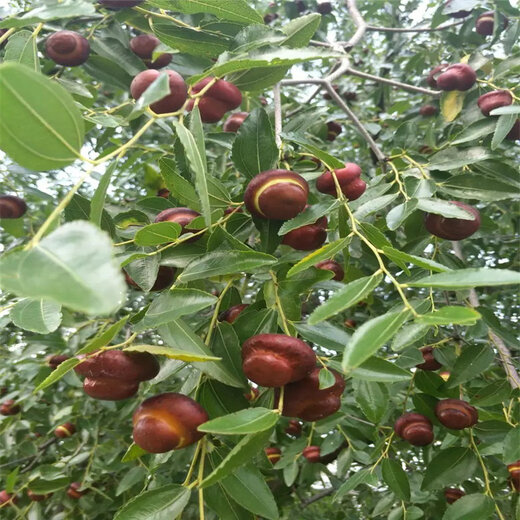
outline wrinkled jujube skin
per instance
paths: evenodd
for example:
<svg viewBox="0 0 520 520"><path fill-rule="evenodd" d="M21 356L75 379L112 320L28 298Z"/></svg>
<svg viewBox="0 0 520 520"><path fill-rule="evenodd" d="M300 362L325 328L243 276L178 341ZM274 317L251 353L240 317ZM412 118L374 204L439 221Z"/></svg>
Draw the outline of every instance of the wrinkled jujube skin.
<svg viewBox="0 0 520 520"><path fill-rule="evenodd" d="M1 491L0 492L0 506L10 505L15 504L18 502L18 497L15 495L4 490L3 490Z"/></svg>
<svg viewBox="0 0 520 520"><path fill-rule="evenodd" d="M334 370L330 370L335 377L335 381L334 385L328 388L320 390L319 385L319 377L320 367L316 367L306 376L301 380L285 385L283 409L283 415L287 417L296 417L309 422L320 420L333 414L338 411L341 405L341 396L345 388L345 382L342 376Z"/></svg>
<svg viewBox="0 0 520 520"><path fill-rule="evenodd" d="M394 426L394 430L397 435L411 444L417 446L424 446L433 442L434 437L432 424L426 416L412 412L411 413L407 413L398 418Z"/></svg>
<svg viewBox="0 0 520 520"><path fill-rule="evenodd" d="M125 8L138 6L144 2L144 0L99 0L100 4L113 10L117 10Z"/></svg>
<svg viewBox="0 0 520 520"><path fill-rule="evenodd" d="M430 117L436 115L438 110L436 106L432 105L425 105L421 107L419 111L420 115L426 117Z"/></svg>
<svg viewBox="0 0 520 520"><path fill-rule="evenodd" d="M0 414L6 416L15 415L19 413L20 411L20 406L16 404L14 400L10 399L5 401L0 405Z"/></svg>
<svg viewBox="0 0 520 520"><path fill-rule="evenodd" d="M435 371L442 367L441 363L436 360L433 355L433 347L428 346L420 348L424 361L423 363L416 365L416 368L426 371Z"/></svg>
<svg viewBox="0 0 520 520"><path fill-rule="evenodd" d="M455 502L459 499L466 494L463 490L456 488L447 488L443 491L445 496L447 504L451 504Z"/></svg>
<svg viewBox="0 0 520 520"><path fill-rule="evenodd" d="M183 106L187 98L187 87L185 82L181 75L172 70L166 70L169 80L170 94L150 105L151 110L157 114L163 114L175 112ZM130 89L132 97L136 100L140 98L150 85L157 79L161 72L154 69L150 69L141 72L134 77L131 84Z"/></svg>
<svg viewBox="0 0 520 520"><path fill-rule="evenodd" d="M333 10L331 2L322 2L317 5L317 12L322 15L324 15L331 14Z"/></svg>
<svg viewBox="0 0 520 520"><path fill-rule="evenodd" d="M231 307L219 314L218 319L220 321L225 321L232 324L245 309L250 306L247 304L239 304Z"/></svg>
<svg viewBox="0 0 520 520"><path fill-rule="evenodd" d="M53 370L54 370L62 363L68 359L69 359L69 356L63 355L53 355L46 358L46 362L49 367Z"/></svg>
<svg viewBox="0 0 520 520"><path fill-rule="evenodd" d="M345 275L344 271L341 265L337 262L333 260L323 260L314 266L319 269L331 270L334 274L333 280L338 281L342 281Z"/></svg>
<svg viewBox="0 0 520 520"><path fill-rule="evenodd" d="M224 80L217 80L204 94L200 100L198 106L202 121L206 123L215 123L221 120L225 113L239 107L242 102L242 93L236 86L231 83ZM192 94L198 93L211 82L214 78L208 77L193 86L192 90ZM195 100L191 100L187 108L190 112L193 108Z"/></svg>
<svg viewBox="0 0 520 520"><path fill-rule="evenodd" d="M509 133L507 134L506 139L513 141L520 140L520 119L517 119Z"/></svg>
<svg viewBox="0 0 520 520"><path fill-rule="evenodd" d="M309 189L307 182L297 173L286 170L268 170L257 175L250 181L244 194L244 202L249 212L255 216L268 219L281 220L288 220L293 218L304 210L307 204Z"/></svg>
<svg viewBox="0 0 520 520"><path fill-rule="evenodd" d="M0 219L14 219L21 218L25 214L27 210L27 206L24 200L18 197L11 195L0 195Z"/></svg>
<svg viewBox="0 0 520 520"><path fill-rule="evenodd" d="M439 421L446 427L451 429L460 430L474 426L478 421L478 413L476 409L468 403L459 399L445 399L438 402L435 408L435 414Z"/></svg>
<svg viewBox="0 0 520 520"><path fill-rule="evenodd" d="M69 486L68 491L67 489L67 494L70 498L78 500L89 492L89 490L87 489L80 490L82 486L80 482L72 482Z"/></svg>
<svg viewBox="0 0 520 520"><path fill-rule="evenodd" d="M156 217L154 221L155 223L160 222L174 222L179 224L182 227L181 234L197 232L198 230L189 228L188 225L196 218L200 216L200 213L189 208L181 207L179 208L171 208L161 211ZM200 239L202 235L198 235L189 239L189 243Z"/></svg>
<svg viewBox="0 0 520 520"><path fill-rule="evenodd" d="M90 52L90 45L87 39L73 31L63 30L55 33L48 37L45 44L46 53L49 58L58 64L66 66L77 66L85 63L88 59Z"/></svg>
<svg viewBox="0 0 520 520"><path fill-rule="evenodd" d="M425 227L431 234L444 239L455 241L461 240L469 237L475 233L480 227L480 214L477 209L464 203L457 201L449 201L474 215L474 220L467 220L455 218L447 218L437 214L429 213L425 214L424 223Z"/></svg>
<svg viewBox="0 0 520 520"><path fill-rule="evenodd" d="M75 433L76 429L75 425L70 422L67 422L57 427L54 431L54 435L59 438L65 438L69 437Z"/></svg>
<svg viewBox="0 0 520 520"><path fill-rule="evenodd" d="M477 77L475 72L468 64L458 63L449 66L442 72L438 76L436 81L438 89L445 91L451 91L455 90L460 91L468 91L476 82Z"/></svg>
<svg viewBox="0 0 520 520"><path fill-rule="evenodd" d="M302 380L316 365L316 356L312 348L300 339L282 334L260 334L247 339L242 346L242 368L248 379L261 386L268 387L280 387L292 382Z"/></svg>
<svg viewBox="0 0 520 520"><path fill-rule="evenodd" d="M281 451L279 448L273 447L268 447L264 449L265 454L270 462L274 465L275 464L280 460L281 456Z"/></svg>
<svg viewBox="0 0 520 520"><path fill-rule="evenodd" d="M426 79L427 84L432 88L437 88L437 78L439 74L449 66L449 64L445 63L443 63L433 68L428 75Z"/></svg>
<svg viewBox="0 0 520 520"><path fill-rule="evenodd" d="M142 34L135 37L130 40L130 47L133 52L143 60L148 68L153 69L160 69L168 65L172 59L172 55L167 53L162 53L154 60L152 60L154 49L160 45L160 40L152 34Z"/></svg>
<svg viewBox="0 0 520 520"><path fill-rule="evenodd" d="M302 426L300 422L296 420L289 420L288 424L284 431L288 435L290 435L294 437L298 437L301 435L302 431Z"/></svg>
<svg viewBox="0 0 520 520"><path fill-rule="evenodd" d="M510 480L512 485L516 492L520 492L520 459L508 465L507 466L508 471L510 474Z"/></svg>
<svg viewBox="0 0 520 520"><path fill-rule="evenodd" d="M356 200L366 191L366 183L362 180L360 178L362 171L360 167L354 163L346 163L344 168L336 169L334 171L342 192L349 200ZM317 190L323 193L336 197L337 195L336 185L331 171L324 172L317 180L316 183Z"/></svg>
<svg viewBox="0 0 520 520"><path fill-rule="evenodd" d="M237 112L232 114L228 117L224 123L223 128L224 132L231 132L236 133L245 120L249 114L248 112Z"/></svg>
<svg viewBox="0 0 520 520"><path fill-rule="evenodd" d="M157 277L150 291L159 291L163 290L168 287L172 284L175 277L176 269L172 267L166 266L160 266L158 272ZM125 280L128 285L135 288L140 289L139 285L124 271Z"/></svg>
<svg viewBox="0 0 520 520"><path fill-rule="evenodd" d="M513 102L513 98L510 92L506 90L498 90L481 95L478 99L477 103L483 115L489 116L491 111L497 108L511 105Z"/></svg>
<svg viewBox="0 0 520 520"><path fill-rule="evenodd" d="M321 456L321 450L319 446L314 446L313 445L306 447L302 452L302 456L308 460L309 462L314 463L320 462Z"/></svg>
<svg viewBox="0 0 520 520"><path fill-rule="evenodd" d="M326 217L321 217L313 224L306 225L291 231L284 236L282 240L282 244L287 245L297 250L306 251L317 249L323 245L327 238L327 228L328 222Z"/></svg>
<svg viewBox="0 0 520 520"><path fill-rule="evenodd" d="M208 415L201 405L192 399L184 395L176 393L164 393L145 400L135 411L133 415L133 438L135 443L145 450L151 453L163 453L171 450L184 448L200 440L204 434L198 431L198 427L209 420Z"/></svg>
<svg viewBox="0 0 520 520"><path fill-rule="evenodd" d="M327 122L327 140L333 142L336 138L336 137L342 133L342 126L338 123L334 121L329 121L331 122Z"/></svg>
<svg viewBox="0 0 520 520"><path fill-rule="evenodd" d="M477 33L484 36L488 36L493 34L494 30L494 25L495 11L489 11L480 15L477 19L475 23L475 29ZM505 29L508 25L508 19L504 17L500 17L503 18L502 27Z"/></svg>

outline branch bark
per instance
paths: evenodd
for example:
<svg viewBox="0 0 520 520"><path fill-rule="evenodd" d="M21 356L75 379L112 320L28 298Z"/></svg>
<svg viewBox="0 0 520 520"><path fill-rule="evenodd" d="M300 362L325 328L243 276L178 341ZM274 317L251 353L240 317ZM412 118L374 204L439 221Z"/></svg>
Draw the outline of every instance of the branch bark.
<svg viewBox="0 0 520 520"><path fill-rule="evenodd" d="M513 363L511 353L503 340L499 337L489 328L489 335L491 340L496 347L498 351L501 361L509 382L513 389L520 388L520 377ZM479 307L480 303L476 292L473 288L469 290L469 302L472 307ZM461 261L465 262L465 258L459 242L453 241L452 246L455 254Z"/></svg>
<svg viewBox="0 0 520 520"><path fill-rule="evenodd" d="M273 91L274 99L274 106L275 128L275 140L278 147L280 150L282 143L281 135L282 129L282 111L281 100L280 83L277 83L274 87Z"/></svg>
<svg viewBox="0 0 520 520"><path fill-rule="evenodd" d="M346 5L350 15L354 23L357 27L357 29L353 36L346 42L342 46L347 50L352 49L363 37L365 33L368 26L359 11L356 4L356 0L346 0Z"/></svg>

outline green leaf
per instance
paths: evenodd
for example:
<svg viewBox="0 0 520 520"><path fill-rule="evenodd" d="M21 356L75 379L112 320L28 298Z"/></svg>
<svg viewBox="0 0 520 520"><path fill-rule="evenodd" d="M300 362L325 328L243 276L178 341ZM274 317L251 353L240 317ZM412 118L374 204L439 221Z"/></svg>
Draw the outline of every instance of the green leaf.
<svg viewBox="0 0 520 520"><path fill-rule="evenodd" d="M506 137L511 130L515 123L517 119L517 114L504 114L499 117L497 122L495 131L492 140L491 145L491 149L493 150L497 149L502 142Z"/></svg>
<svg viewBox="0 0 520 520"><path fill-rule="evenodd" d="M47 170L61 168L69 164L79 157L85 134L83 119L71 95L59 84L23 65L11 62L6 62L0 65L0 112L2 116L0 120L0 148L15 161L22 166L34 170Z"/></svg>
<svg viewBox="0 0 520 520"><path fill-rule="evenodd" d="M440 190L456 197L469 198L485 201L495 201L507 199L517 199L519 196L517 187L500 180L472 173L470 174L464 174L451 177L450 180L440 184Z"/></svg>
<svg viewBox="0 0 520 520"><path fill-rule="evenodd" d="M412 264L422 268L437 272L442 272L451 270L449 268L439 263L432 260L403 252L392 247L384 246L382 249L385 255L386 256L395 262L399 262L412 263Z"/></svg>
<svg viewBox="0 0 520 520"><path fill-rule="evenodd" d="M77 352L80 354L89 353L94 351L100 348L108 345L113 339L122 329L125 325L128 320L129 316L127 315L112 325L102 333L96 336L85 345L82 349Z"/></svg>
<svg viewBox="0 0 520 520"><path fill-rule="evenodd" d="M520 274L514 271L503 269L481 268L467 268L431 275L406 284L411 287L429 287L443 289L462 289L483 286L491 286L512 285L520 283Z"/></svg>
<svg viewBox="0 0 520 520"><path fill-rule="evenodd" d="M376 382L368 381L354 381L354 396L357 403L368 420L375 424L379 423L385 414L388 407L389 395L387 387Z"/></svg>
<svg viewBox="0 0 520 520"><path fill-rule="evenodd" d="M233 325L223 321L216 326L210 345L210 349L215 355L220 357L225 365L234 373L236 377L241 379L246 386L248 380L243 373L242 366L241 344Z"/></svg>
<svg viewBox="0 0 520 520"><path fill-rule="evenodd" d="M194 188L188 180L187 180L179 174L175 163L172 159L162 158L159 163L161 169L161 173L165 181L166 187L171 193L172 196L187 207L196 210L200 210L200 201Z"/></svg>
<svg viewBox="0 0 520 520"><path fill-rule="evenodd" d="M113 520L129 520L160 519L175 518L180 515L188 503L190 498L191 491L185 487L175 484L169 484L164 486L152 489L144 492L125 503L122 508L117 511Z"/></svg>
<svg viewBox="0 0 520 520"><path fill-rule="evenodd" d="M278 232L281 237L293 230L309 224L313 224L321 217L325 215L330 215L340 204L338 200L331 203L328 200L308 207L294 218L284 222Z"/></svg>
<svg viewBox="0 0 520 520"><path fill-rule="evenodd" d="M232 160L237 169L249 179L262 172L273 168L277 162L279 152L275 141L274 132L269 118L266 111L260 107L251 112L240 127L232 147Z"/></svg>
<svg viewBox="0 0 520 520"><path fill-rule="evenodd" d="M388 228L392 231L398 229L409 216L414 212L418 205L418 199L411 199L396 206L389 211L386 216L386 221Z"/></svg>
<svg viewBox="0 0 520 520"><path fill-rule="evenodd" d="M15 33L9 38L6 48L4 58L5 61L13 61L25 65L38 73L40 70L40 65L38 57L38 52L36 44L36 39L31 31L22 30Z"/></svg>
<svg viewBox="0 0 520 520"><path fill-rule="evenodd" d="M280 28L288 37L281 43L284 46L297 48L306 46L318 29L321 21L321 16L316 13L314 13L293 19Z"/></svg>
<svg viewBox="0 0 520 520"><path fill-rule="evenodd" d="M392 342L392 350L397 351L403 350L403 349L421 339L424 337L430 328L430 325L423 323L411 323L413 324L406 325L397 333Z"/></svg>
<svg viewBox="0 0 520 520"><path fill-rule="evenodd" d="M511 464L515 462L520 459L520 426L517 426L509 432L506 436L504 440L503 454L504 462L507 464Z"/></svg>
<svg viewBox="0 0 520 520"><path fill-rule="evenodd" d="M188 352L198 355L202 355L207 357L211 357L212 353L209 349L188 325L182 319L178 319L158 328L158 332L161 336L166 344L177 350ZM196 362L192 363L193 366L209 376L227 385L240 388L244 387L243 380L233 373L221 362L208 361L203 363Z"/></svg>
<svg viewBox="0 0 520 520"><path fill-rule="evenodd" d="M52 493L60 490L66 487L70 484L70 477L63 477L59 478L53 479L48 479L38 478L30 482L28 487L33 493L38 494L43 494Z"/></svg>
<svg viewBox="0 0 520 520"><path fill-rule="evenodd" d="M436 453L436 454L428 465L425 473L422 485L422 490L433 490L443 488L451 484L458 484L469 478L472 478L477 470L478 462L476 455L468 448L463 448L455 447L442 450Z"/></svg>
<svg viewBox="0 0 520 520"><path fill-rule="evenodd" d="M350 371L358 366L366 360L395 335L401 326L410 315L408 310L397 312L389 312L366 322L356 330L344 351L342 366L345 371Z"/></svg>
<svg viewBox="0 0 520 520"><path fill-rule="evenodd" d="M430 169L434 170L447 171L453 170L460 167L486 160L493 156L487 148L480 147L476 147L461 149L450 147L433 155L430 160Z"/></svg>
<svg viewBox="0 0 520 520"><path fill-rule="evenodd" d="M124 351L143 352L147 352L154 355L164 356L170 359L174 359L189 362L219 361L221 358L215 356L199 354L176 350L165 346L142 344L132 345L123 349Z"/></svg>
<svg viewBox="0 0 520 520"><path fill-rule="evenodd" d="M260 407L243 410L211 420L199 426L198 431L224 435L239 435L250 434L272 429L276 424L281 416L275 411Z"/></svg>
<svg viewBox="0 0 520 520"><path fill-rule="evenodd" d="M385 195L379 197L373 198L363 203L358 207L354 213L354 216L358 219L362 219L367 216L383 209L389 205L399 196L398 192L393 194Z"/></svg>
<svg viewBox="0 0 520 520"><path fill-rule="evenodd" d="M493 365L495 355L492 349L486 345L471 345L464 348L461 355L457 359L454 366L447 384L448 388L452 388L458 385L469 381Z"/></svg>
<svg viewBox="0 0 520 520"><path fill-rule="evenodd" d="M260 452L267 443L272 432L272 428L267 430L250 434L242 438L213 470L209 475L205 477L200 486L202 488L210 486L227 477L238 468L249 461Z"/></svg>
<svg viewBox="0 0 520 520"><path fill-rule="evenodd" d="M477 518L480 520L485 520L493 515L495 511L495 502L489 497L482 494L470 494L462 497L448 507L441 520L473 520Z"/></svg>
<svg viewBox="0 0 520 520"><path fill-rule="evenodd" d="M341 353L350 340L350 336L346 331L327 322L323 322L317 325L311 326L304 323L295 323L294 326L304 339L324 347Z"/></svg>
<svg viewBox="0 0 520 520"><path fill-rule="evenodd" d="M154 246L162 244L174 242L180 234L182 228L178 223L165 221L151 224L144 227L137 232L134 237L135 243L139 246Z"/></svg>
<svg viewBox="0 0 520 520"><path fill-rule="evenodd" d="M90 224L81 220L63 225L28 251L15 251L2 257L0 261L0 287L17 295L38 299L47 299L84 313L94 315L101 315L113 312L121 305L126 289L122 274L112 255L112 245L107 234Z"/></svg>
<svg viewBox="0 0 520 520"><path fill-rule="evenodd" d="M447 218L456 218L464 220L474 220L474 215L469 212L450 202L438 199L426 198L419 198L417 207L425 212L437 214L441 215Z"/></svg>
<svg viewBox="0 0 520 520"><path fill-rule="evenodd" d="M139 458L145 455L149 455L149 453L134 443L132 443L127 450L121 460L122 463L130 462Z"/></svg>
<svg viewBox="0 0 520 520"><path fill-rule="evenodd" d="M494 132L496 127L496 120L493 118L483 118L470 125L462 131L454 141L452 141L452 145L455 145L479 139L490 134Z"/></svg>
<svg viewBox="0 0 520 520"><path fill-rule="evenodd" d="M321 390L326 389L332 387L335 383L335 377L333 373L325 367L320 370L319 375L319 389Z"/></svg>
<svg viewBox="0 0 520 520"><path fill-rule="evenodd" d="M446 306L434 311L420 316L414 321L417 323L422 323L430 325L448 325L452 324L467 325L474 325L481 317L479 313L473 309L467 307L457 306Z"/></svg>
<svg viewBox="0 0 520 520"><path fill-rule="evenodd" d="M119 161L115 160L108 166L100 181L90 204L90 216L89 221L101 228L102 218L106 195L112 176L117 166L118 162Z"/></svg>
<svg viewBox="0 0 520 520"><path fill-rule="evenodd" d="M364 468L352 474L339 488L335 494L333 500L336 501L357 487L362 484L376 485L378 481L377 476L372 472L370 468Z"/></svg>
<svg viewBox="0 0 520 520"><path fill-rule="evenodd" d="M335 241L325 245L319 249L316 250L306 256L290 268L286 276L289 278L315 265L322 260L329 259L342 250L347 247L351 240L349 236Z"/></svg>
<svg viewBox="0 0 520 520"><path fill-rule="evenodd" d="M185 315L195 313L215 304L217 298L209 293L196 289L176 288L165 292L154 299L142 320L135 325L135 331L141 331L157 327L175 320Z"/></svg>
<svg viewBox="0 0 520 520"><path fill-rule="evenodd" d="M512 333L502 326L500 322L495 315L492 310L491 310L481 306L477 308L481 315L483 320L486 324L495 334L501 338L510 346L514 346L520 349L520 340Z"/></svg>
<svg viewBox="0 0 520 520"><path fill-rule="evenodd" d="M410 486L407 475L398 461L387 458L386 457L382 462L382 475L384 480L389 487L399 499L408 501L410 498Z"/></svg>
<svg viewBox="0 0 520 520"><path fill-rule="evenodd" d="M242 251L214 251L191 262L188 265L178 278L184 282L202 279L207 279L208 277L219 276L244 272L252 272L276 263L276 258L272 256L263 253Z"/></svg>
<svg viewBox="0 0 520 520"><path fill-rule="evenodd" d="M490 116L497 116L513 114L516 115L516 114L520 114L520 106L516 105L510 105L506 106L502 106L494 109L490 112Z"/></svg>
<svg viewBox="0 0 520 520"><path fill-rule="evenodd" d="M351 377L367 381L372 381L390 383L410 380L412 376L410 372L401 368L393 363L377 357L371 357L351 372Z"/></svg>
<svg viewBox="0 0 520 520"><path fill-rule="evenodd" d="M10 313L10 318L17 327L40 334L47 334L54 331L59 327L62 318L61 309L61 305L51 302L43 300L39 300L23 299L15 304Z"/></svg>
<svg viewBox="0 0 520 520"><path fill-rule="evenodd" d="M51 374L34 389L33 393L36 393L41 390L51 385L60 379L68 372L81 362L76 358L70 358L65 361L59 365L56 369L51 372Z"/></svg>
<svg viewBox="0 0 520 520"><path fill-rule="evenodd" d="M132 468L126 473L118 484L115 493L116 496L119 496L126 491L132 488L136 484L144 482L147 476L147 472L145 468L140 466Z"/></svg>
<svg viewBox="0 0 520 520"><path fill-rule="evenodd" d="M96 13L93 5L89 3L67 0L69 1L62 1L41 5L21 15L14 18L9 18L0 23L0 28L7 27L23 27L37 23L51 20L94 15Z"/></svg>
<svg viewBox="0 0 520 520"><path fill-rule="evenodd" d="M379 284L383 278L381 273L377 273L371 276L361 278L349 283L344 287L335 293L321 305L315 309L309 317L308 322L311 326L339 313L366 298Z"/></svg>

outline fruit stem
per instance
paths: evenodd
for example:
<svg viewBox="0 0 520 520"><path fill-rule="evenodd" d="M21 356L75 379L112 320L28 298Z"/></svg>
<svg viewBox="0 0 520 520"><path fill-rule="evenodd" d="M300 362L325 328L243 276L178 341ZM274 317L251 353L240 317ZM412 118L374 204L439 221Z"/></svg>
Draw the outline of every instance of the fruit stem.
<svg viewBox="0 0 520 520"><path fill-rule="evenodd" d="M292 336L290 329L288 325L288 321L285 315L278 292L278 283L276 275L274 271L270 271L270 275L272 279L273 283L274 294L276 307L277 307L279 316L282 323L282 327L284 331L288 336Z"/></svg>
<svg viewBox="0 0 520 520"><path fill-rule="evenodd" d="M199 465L198 476L198 483L202 482L204 477L204 467L206 452L206 439L204 438L200 441L201 445L201 449ZM204 512L204 489L199 487L198 491L199 505L199 519L204 520L205 515Z"/></svg>
<svg viewBox="0 0 520 520"><path fill-rule="evenodd" d="M221 292L216 303L207 334L205 340L205 344L209 347L211 340L212 336L218 317L219 312L223 297L232 285L234 280L230 280Z"/></svg>
<svg viewBox="0 0 520 520"><path fill-rule="evenodd" d="M188 486L192 476L195 466L197 460L201 449L201 442L203 441L199 441L196 446L196 447L190 466L186 477L182 485L182 486L186 487Z"/></svg>

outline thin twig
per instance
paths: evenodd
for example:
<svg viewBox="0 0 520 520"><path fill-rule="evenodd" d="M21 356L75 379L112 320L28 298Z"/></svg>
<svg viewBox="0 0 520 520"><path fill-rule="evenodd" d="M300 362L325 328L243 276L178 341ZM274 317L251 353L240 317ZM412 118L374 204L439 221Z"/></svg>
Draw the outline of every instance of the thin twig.
<svg viewBox="0 0 520 520"><path fill-rule="evenodd" d="M314 495L307 499L303 500L303 507L306 507L311 504L334 493L335 489L333 488L328 488Z"/></svg>
<svg viewBox="0 0 520 520"><path fill-rule="evenodd" d="M342 46L347 50L352 49L356 44L360 42L364 35L367 29L367 25L359 11L356 4L356 0L346 0L346 5L350 15L353 21L357 28L355 34Z"/></svg>
<svg viewBox="0 0 520 520"><path fill-rule="evenodd" d="M460 25L464 23L464 21L461 21L433 28L424 27L410 28L402 28L382 27L369 25L365 26L367 31L382 32L405 33L403 32L432 32L439 31L451 28Z"/></svg>
<svg viewBox="0 0 520 520"><path fill-rule="evenodd" d="M282 142L281 136L282 128L282 110L281 101L280 84L278 83L273 87L274 103L275 131L275 140L278 148L281 148Z"/></svg>

